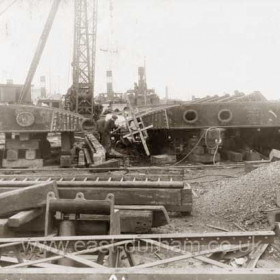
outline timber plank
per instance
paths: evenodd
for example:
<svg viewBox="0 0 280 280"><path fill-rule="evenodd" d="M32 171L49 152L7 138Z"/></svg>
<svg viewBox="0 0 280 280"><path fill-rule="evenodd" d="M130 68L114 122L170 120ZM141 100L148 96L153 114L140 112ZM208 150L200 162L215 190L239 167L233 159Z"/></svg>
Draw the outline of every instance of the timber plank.
<svg viewBox="0 0 280 280"><path fill-rule="evenodd" d="M18 212L18 213L12 216L8 219L8 226L11 227L19 227L24 224L28 222L29 222L37 217L42 214L43 210L41 209L33 209L31 210Z"/></svg>
<svg viewBox="0 0 280 280"><path fill-rule="evenodd" d="M0 216L5 216L13 214L16 212L22 211L44 206L46 203L47 192L54 192L57 196L58 194L55 181L50 182L46 182L42 183L32 186L18 189L3 193L0 194L0 206L1 204L0 212Z"/></svg>
<svg viewBox="0 0 280 280"><path fill-rule="evenodd" d="M250 252L250 258L251 258L248 264L247 263L247 268L254 268L256 265L258 261L267 248L268 246L268 244L263 244L259 245L251 254Z"/></svg>

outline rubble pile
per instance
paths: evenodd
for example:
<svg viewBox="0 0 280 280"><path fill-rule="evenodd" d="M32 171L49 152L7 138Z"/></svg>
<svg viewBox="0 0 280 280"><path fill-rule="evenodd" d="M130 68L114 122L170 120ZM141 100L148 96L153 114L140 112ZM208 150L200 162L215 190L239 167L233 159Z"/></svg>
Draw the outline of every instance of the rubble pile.
<svg viewBox="0 0 280 280"><path fill-rule="evenodd" d="M267 213L266 211L277 208L276 201L276 190L280 188L280 162L275 162L259 168L247 174L236 179L231 179L212 183L204 194L199 199L199 205L200 211L220 218L232 223L236 223L243 226L246 229L264 229L269 227L267 217Z"/></svg>

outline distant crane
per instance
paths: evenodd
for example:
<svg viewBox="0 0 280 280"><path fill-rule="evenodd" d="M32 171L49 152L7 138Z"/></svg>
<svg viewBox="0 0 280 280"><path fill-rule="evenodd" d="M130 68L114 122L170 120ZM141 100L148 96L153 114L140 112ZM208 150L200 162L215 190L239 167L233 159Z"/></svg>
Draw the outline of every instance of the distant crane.
<svg viewBox="0 0 280 280"><path fill-rule="evenodd" d="M72 64L73 68L73 85L68 91L66 97L66 102L68 105L69 109L90 118L95 115L97 106L94 106L94 95L95 73L96 46L97 24L97 0L75 0L74 30L74 43L73 60Z"/></svg>
<svg viewBox="0 0 280 280"><path fill-rule="evenodd" d="M73 68L73 84L66 94L66 98L67 108L86 117L91 118L95 115L98 115L101 110L98 105L94 105L95 62L96 52L97 17L97 0L74 0L74 45L73 60L72 64ZM61 0L54 0L48 17L42 33L35 53L31 64L23 87L18 99L18 103L29 102L30 96L31 84L39 63L57 12Z"/></svg>

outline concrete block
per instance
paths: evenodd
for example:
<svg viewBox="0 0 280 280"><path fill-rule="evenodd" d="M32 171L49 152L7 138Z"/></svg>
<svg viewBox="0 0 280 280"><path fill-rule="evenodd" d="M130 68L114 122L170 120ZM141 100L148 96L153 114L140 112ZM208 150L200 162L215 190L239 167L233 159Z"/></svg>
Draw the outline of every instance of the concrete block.
<svg viewBox="0 0 280 280"><path fill-rule="evenodd" d="M14 161L18 160L18 150L12 149L8 149L6 155L6 159L9 161Z"/></svg>
<svg viewBox="0 0 280 280"><path fill-rule="evenodd" d="M72 159L71 155L61 155L60 158L60 167L70 167L72 163Z"/></svg>
<svg viewBox="0 0 280 280"><path fill-rule="evenodd" d="M36 159L36 150L26 150L25 153L25 158L28 160L32 160Z"/></svg>

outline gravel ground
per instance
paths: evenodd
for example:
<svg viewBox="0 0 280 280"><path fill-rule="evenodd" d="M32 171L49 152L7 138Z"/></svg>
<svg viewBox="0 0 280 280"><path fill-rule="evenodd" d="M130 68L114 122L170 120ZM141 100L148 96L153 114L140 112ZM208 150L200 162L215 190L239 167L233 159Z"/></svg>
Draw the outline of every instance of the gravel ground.
<svg viewBox="0 0 280 280"><path fill-rule="evenodd" d="M207 215L209 213L231 223L237 223L247 230L252 229L269 229L267 218L267 211L276 208L276 190L280 188L280 162L275 162L259 168L245 175L235 179L228 179L216 182L215 183L211 182L205 190L195 202L197 208L202 215Z"/></svg>
<svg viewBox="0 0 280 280"><path fill-rule="evenodd" d="M243 169L213 170L209 170L193 171L186 176L186 181L190 183L194 192L193 199L193 210L190 216L171 215L171 223L168 225L159 229L155 229L156 232L168 233L173 232L205 232L222 231L211 226L231 231L254 230L271 230L267 218L267 210L274 209L277 207L276 202L276 190L280 188L280 162L274 162L259 168L245 175Z"/></svg>

